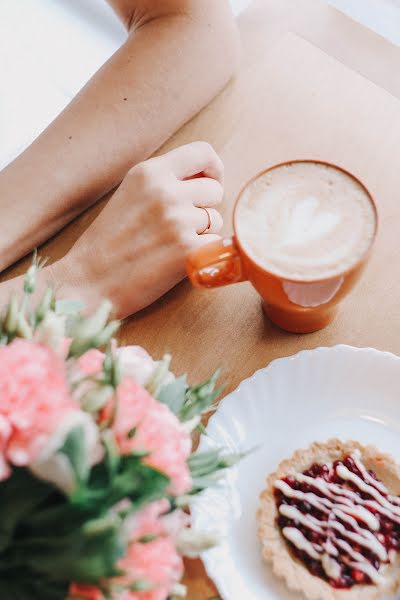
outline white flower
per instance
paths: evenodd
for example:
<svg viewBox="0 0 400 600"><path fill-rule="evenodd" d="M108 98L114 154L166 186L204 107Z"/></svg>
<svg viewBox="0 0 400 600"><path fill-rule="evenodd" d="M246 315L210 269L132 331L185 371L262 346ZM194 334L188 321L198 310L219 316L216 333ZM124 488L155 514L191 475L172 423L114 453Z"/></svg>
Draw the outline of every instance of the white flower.
<svg viewBox="0 0 400 600"><path fill-rule="evenodd" d="M156 398L162 388L175 380L175 376L169 369L171 357L167 354L161 361L155 361L141 346L124 346L116 349L116 355L120 366L122 377L128 376L147 389L152 396Z"/></svg>
<svg viewBox="0 0 400 600"><path fill-rule="evenodd" d="M186 598L187 594L187 587L184 585L180 583L175 583L170 592L171 596L171 598L178 597Z"/></svg>
<svg viewBox="0 0 400 600"><path fill-rule="evenodd" d="M179 553L190 558L194 558L198 557L200 553L213 547L219 544L221 540L220 535L214 531L207 531L197 532L189 528L183 528L177 536L176 546Z"/></svg>
<svg viewBox="0 0 400 600"><path fill-rule="evenodd" d="M162 380L161 379L162 386L165 386L174 381L176 377L175 376L168 368L163 375ZM155 361L156 369L160 369L162 366L164 362L163 360L159 361Z"/></svg>
<svg viewBox="0 0 400 600"><path fill-rule="evenodd" d="M62 353L64 345L66 321L65 316L57 314L49 310L46 314L43 320L36 329L34 338L36 342L43 344L53 349L59 355Z"/></svg>
<svg viewBox="0 0 400 600"><path fill-rule="evenodd" d="M131 376L138 384L145 386L146 384L152 376L157 366L157 364L147 352L141 346L125 346L117 349L116 353L121 368L122 376Z"/></svg>
<svg viewBox="0 0 400 600"><path fill-rule="evenodd" d="M75 429L82 428L83 432L80 440L83 445L81 453L81 461L78 467L79 472L83 474L94 464L96 464L102 457L102 449L99 440L99 434L97 426L89 414L82 411L76 411L70 413L66 419L62 422L36 460L30 467L33 473L38 477L53 484L67 494L71 494L76 487L77 483L76 471L70 461L66 453L60 451L63 447L69 434Z"/></svg>

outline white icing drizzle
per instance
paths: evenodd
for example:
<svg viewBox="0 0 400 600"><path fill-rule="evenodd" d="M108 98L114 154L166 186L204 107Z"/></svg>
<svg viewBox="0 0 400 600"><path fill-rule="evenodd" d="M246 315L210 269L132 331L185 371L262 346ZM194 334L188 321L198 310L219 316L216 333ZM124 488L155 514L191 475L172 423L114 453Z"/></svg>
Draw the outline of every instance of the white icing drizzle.
<svg viewBox="0 0 400 600"><path fill-rule="evenodd" d="M362 491L370 495L380 504L386 508L390 509L395 515L400 515L400 508L396 507L385 498L375 487L365 483L361 478L351 471L345 466L341 464L337 468L337 473L339 477L347 481L351 481L355 485Z"/></svg>
<svg viewBox="0 0 400 600"><path fill-rule="evenodd" d="M363 556L363 560L359 562L354 562L350 563L351 567L363 572L370 578L373 583L378 584L382 582L383 578L378 571L374 568L372 564L365 560Z"/></svg>
<svg viewBox="0 0 400 600"><path fill-rule="evenodd" d="M340 547L346 553L355 561L362 561L364 556L360 553L354 550L353 549L349 543L342 539L338 538L336 540L336 545Z"/></svg>
<svg viewBox="0 0 400 600"><path fill-rule="evenodd" d="M371 476L368 471L363 464L360 459L361 456L359 450L357 450L353 453L352 457L356 466L361 473L364 479L365 480L379 490L383 494L388 496L388 491L386 487L382 482L378 481Z"/></svg>
<svg viewBox="0 0 400 600"><path fill-rule="evenodd" d="M348 562L349 566L356 568L369 576L371 580L375 583L380 583L383 579L379 572L369 563L365 561L365 557L361 553L357 552L344 540L338 539L336 543L346 552L353 561Z"/></svg>
<svg viewBox="0 0 400 600"><path fill-rule="evenodd" d="M316 495L312 493L299 491L292 488L285 482L281 480L277 480L275 483L275 487L281 491L285 497L300 500L307 502L322 512L329 514L329 511L326 506L331 506L331 502L327 499L321 498Z"/></svg>
<svg viewBox="0 0 400 600"><path fill-rule="evenodd" d="M318 533L323 534L327 524L320 521L311 515L306 515L302 513L299 509L294 506L286 505L282 504L279 508L279 512L284 516L294 521L297 521L303 525L307 528Z"/></svg>
<svg viewBox="0 0 400 600"><path fill-rule="evenodd" d="M341 565L334 557L340 555L343 562L368 576L371 582L378 584L382 579L381 574L361 552L357 552L347 540L371 552L383 563L393 562L396 552L388 551L382 542L383 538L379 532L380 522L370 509L386 517L396 523L400 524L400 498L390 495L384 484L374 479L361 462L359 453L355 453L351 456L361 477L341 463L336 466L336 473L343 480L352 483L359 491L369 495L370 499L364 499L354 491L332 482L327 481L321 477L314 478L300 473L292 475L296 481L306 485L320 493L323 497L311 491L296 490L282 480L277 480L274 485L286 498L307 503L325 515L324 521L303 512L296 506L285 504L279 505L279 513L293 523L293 527L289 525L282 529L283 536L298 549L304 552L311 558L320 562L328 578L335 580L341 576ZM322 546L310 542L299 529L299 525L308 529L322 536L323 542ZM346 529L345 524L350 526L352 530ZM365 527L360 526L360 522L364 523Z"/></svg>
<svg viewBox="0 0 400 600"><path fill-rule="evenodd" d="M371 531L359 528L364 533L355 533L347 530L343 524L337 521L332 521L331 527L340 533L344 537L351 540L357 544L364 547L375 554L380 560L384 562L388 560L388 555L386 549L373 534Z"/></svg>
<svg viewBox="0 0 400 600"><path fill-rule="evenodd" d="M350 506L341 504L339 504L335 507L343 513L355 518L352 520L356 522L354 526L358 525L356 519L363 521L372 531L378 531L380 527L380 523L378 519L368 510L361 505L357 506Z"/></svg>
<svg viewBox="0 0 400 600"><path fill-rule="evenodd" d="M367 508L371 508L375 510L384 516L385 516L400 525L400 517L394 514L392 511L385 508L381 506L378 502L374 501L368 501L368 500L364 502L364 506Z"/></svg>
<svg viewBox="0 0 400 600"><path fill-rule="evenodd" d="M325 544L325 552L331 556L338 556L339 553L337 549L330 539L330 536L328 536L326 541Z"/></svg>
<svg viewBox="0 0 400 600"><path fill-rule="evenodd" d="M341 573L341 568L338 562L329 555L325 553L322 556L321 562L324 570L328 577L334 580L339 578Z"/></svg>
<svg viewBox="0 0 400 600"><path fill-rule="evenodd" d="M312 543L307 540L300 530L294 527L286 527L282 529L283 536L294 545L297 549L304 551L312 558L316 560L320 560L321 547L315 547Z"/></svg>

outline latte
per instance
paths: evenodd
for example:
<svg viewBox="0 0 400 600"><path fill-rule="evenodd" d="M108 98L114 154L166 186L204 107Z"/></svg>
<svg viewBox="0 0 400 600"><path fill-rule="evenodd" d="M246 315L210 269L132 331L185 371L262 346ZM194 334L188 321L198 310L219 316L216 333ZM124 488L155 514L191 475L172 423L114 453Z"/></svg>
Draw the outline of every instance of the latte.
<svg viewBox="0 0 400 600"><path fill-rule="evenodd" d="M283 278L291 280L311 281L338 276L357 264L371 245L376 230L376 213L368 193L353 177L332 166L311 162L293 162L270 170L251 182L245 189L238 204L235 216L236 234L245 252L264 269Z"/></svg>

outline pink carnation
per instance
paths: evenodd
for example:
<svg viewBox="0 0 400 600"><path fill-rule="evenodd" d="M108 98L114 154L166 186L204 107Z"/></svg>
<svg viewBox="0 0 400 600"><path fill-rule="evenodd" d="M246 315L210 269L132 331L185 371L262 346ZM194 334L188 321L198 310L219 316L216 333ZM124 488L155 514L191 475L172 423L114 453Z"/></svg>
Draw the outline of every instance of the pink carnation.
<svg viewBox="0 0 400 600"><path fill-rule="evenodd" d="M112 596L114 600L166 600L175 584L180 581L183 574L183 560L177 552L172 539L168 537L159 537L152 541L144 543L134 543L130 545L124 558L119 561L118 566L125 574L121 577L110 581L112 587L113 582L118 587L127 587L136 582L143 581L150 584L151 588L146 591L129 591L115 592ZM80 584L71 584L68 600L82 599L91 600L104 600L104 596L100 589L95 586Z"/></svg>
<svg viewBox="0 0 400 600"><path fill-rule="evenodd" d="M125 579L132 581L142 580L148 582L153 586L150 590L139 592L127 591L122 593L117 600L167 600L172 588L181 578L183 574L183 563L182 559L177 552L174 544L171 538L167 537L159 537L152 541L145 543L134 543L129 546L127 554L119 563L119 567L126 572L126 577L121 579L122 584Z"/></svg>
<svg viewBox="0 0 400 600"><path fill-rule="evenodd" d="M125 534L130 541L126 556L117 564L126 574L109 582L112 589L114 583L118 587L129 586L136 581L143 580L149 583L153 587L146 591L136 592L130 591L113 593L113 600L165 600L169 595L174 584L181 579L183 572L183 565L181 557L177 553L173 540L182 529L188 525L189 517L179 509L169 514L170 504L167 499L162 499L149 504L139 511L128 517L125 526ZM103 594L96 586L73 584L70 589L70 600L74 600L78 597L87 600L104 600ZM157 536L154 540L143 543L139 541L146 536Z"/></svg>
<svg viewBox="0 0 400 600"><path fill-rule="evenodd" d="M136 450L149 452L149 456L145 457L144 463L165 473L171 480L169 489L170 493L177 495L183 494L189 491L192 483L187 461L191 451L191 438L180 422L167 406L153 399L147 391L130 378L125 378L118 388L116 398L105 409L102 414L102 419L108 420L115 411L112 427L115 435L118 446L122 454L128 454ZM130 433L135 429L134 436Z"/></svg>
<svg viewBox="0 0 400 600"><path fill-rule="evenodd" d="M81 356L78 360L78 364L82 372L86 375L94 375L100 372L102 369L105 356L104 353L96 349L91 349Z"/></svg>
<svg viewBox="0 0 400 600"><path fill-rule="evenodd" d="M176 510L169 512L171 507L170 503L166 498L152 502L137 512L129 516L125 524L129 541L138 541L145 536L152 535L166 535L175 539L183 528L188 527L191 518L181 510Z"/></svg>
<svg viewBox="0 0 400 600"><path fill-rule="evenodd" d="M0 480L10 475L6 462L19 466L25 466L35 461L58 426L69 412L80 409L70 396L66 382L63 362L53 351L42 345L17 338L9 346L0 347Z"/></svg>
<svg viewBox="0 0 400 600"><path fill-rule="evenodd" d="M165 530L162 519L160 517L170 510L170 502L165 498L151 503L129 517L126 522L127 535L130 541L137 541L144 536L153 535L161 535L165 533Z"/></svg>

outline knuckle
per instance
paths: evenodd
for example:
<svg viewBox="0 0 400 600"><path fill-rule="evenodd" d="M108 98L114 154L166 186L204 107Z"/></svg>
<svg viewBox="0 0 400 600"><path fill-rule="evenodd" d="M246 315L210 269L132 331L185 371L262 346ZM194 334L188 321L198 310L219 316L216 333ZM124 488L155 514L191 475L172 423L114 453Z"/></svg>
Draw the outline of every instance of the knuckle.
<svg viewBox="0 0 400 600"><path fill-rule="evenodd" d="M205 153L205 154L214 155L216 156L216 153L213 147L209 142L205 141L198 141L196 143L199 149Z"/></svg>
<svg viewBox="0 0 400 600"><path fill-rule="evenodd" d="M144 161L139 163L130 169L128 173L129 177L137 179L141 183L145 183L150 179L152 171L151 166L148 161Z"/></svg>
<svg viewBox="0 0 400 600"><path fill-rule="evenodd" d="M221 173L224 174L225 168L224 164L221 158L217 153L216 155L217 163L218 163Z"/></svg>
<svg viewBox="0 0 400 600"><path fill-rule="evenodd" d="M224 188L220 181L215 180L215 184L214 182L215 188L215 193L217 201L220 202L223 200L224 192Z"/></svg>

